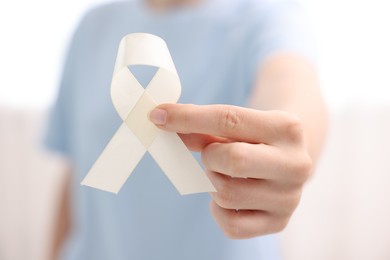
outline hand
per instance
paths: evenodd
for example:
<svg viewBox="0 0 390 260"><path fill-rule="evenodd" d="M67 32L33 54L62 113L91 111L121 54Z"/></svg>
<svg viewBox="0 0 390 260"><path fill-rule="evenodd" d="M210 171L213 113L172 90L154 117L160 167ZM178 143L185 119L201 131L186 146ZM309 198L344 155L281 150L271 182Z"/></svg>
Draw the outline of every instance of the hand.
<svg viewBox="0 0 390 260"><path fill-rule="evenodd" d="M305 148L303 133L300 122L298 118L285 112L275 111L267 112L239 107L224 105L197 106L193 105L165 104L159 106L150 113L150 118L160 129L179 133L186 145L192 150L201 152L202 160L208 175L218 192L211 194L212 200L210 206L212 214L219 226L228 237L238 239L247 238L281 231L287 224L300 199L303 185L310 175L311 169L311 160Z"/></svg>

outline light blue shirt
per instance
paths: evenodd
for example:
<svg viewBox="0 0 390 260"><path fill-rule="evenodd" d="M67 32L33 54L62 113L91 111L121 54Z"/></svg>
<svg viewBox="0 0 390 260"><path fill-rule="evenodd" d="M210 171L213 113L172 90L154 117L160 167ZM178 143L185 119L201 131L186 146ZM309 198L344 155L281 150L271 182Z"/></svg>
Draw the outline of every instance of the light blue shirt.
<svg viewBox="0 0 390 260"><path fill-rule="evenodd" d="M209 194L180 196L149 155L145 156L118 195L79 185L81 181L122 122L112 105L109 89L119 42L122 37L132 32L146 32L160 36L166 41L181 80L183 90L179 103L209 104L218 103L245 106L251 93L256 71L267 56L279 52L295 52L312 59L312 42L308 35L301 9L292 1L242 0L209 0L194 9L175 9L165 13L156 14L149 10L142 1L126 1L102 6L94 9L86 14L75 33L69 49L57 102L53 110L47 137L48 146L67 155L74 163L74 173L72 195L73 219L73 231L63 251L62 259L71 260L212 260L281 259L274 235L245 240L231 240L225 237L214 221L209 211ZM137 73L141 80L146 80L146 74L141 71Z"/></svg>

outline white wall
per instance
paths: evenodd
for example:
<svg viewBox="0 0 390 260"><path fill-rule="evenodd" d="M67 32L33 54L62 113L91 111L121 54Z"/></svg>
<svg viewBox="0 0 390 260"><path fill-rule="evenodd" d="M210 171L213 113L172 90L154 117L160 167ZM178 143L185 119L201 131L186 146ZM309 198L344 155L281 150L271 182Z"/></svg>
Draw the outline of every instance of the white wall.
<svg viewBox="0 0 390 260"><path fill-rule="evenodd" d="M321 77L325 95L332 106L354 103L385 103L390 101L390 80L388 76L390 68L390 35L389 31L390 17L388 13L390 9L390 2L386 0L300 0L310 16L316 29L319 46Z"/></svg>
<svg viewBox="0 0 390 260"><path fill-rule="evenodd" d="M388 222L390 218L390 166L389 162L390 148L390 104L386 106L374 106L351 105L346 108L331 113L331 122L327 144L315 175L307 184L304 190L302 199L287 228L281 234L284 252L287 260L390 260L390 226Z"/></svg>
<svg viewBox="0 0 390 260"><path fill-rule="evenodd" d="M325 95L332 107L343 105L347 103L367 102L372 103L385 103L390 101L390 79L387 75L390 67L390 37L389 31L390 17L388 13L390 4L388 0L300 0L306 9L312 21L318 35L320 54L321 77ZM0 78L0 105L46 107L50 105L54 98L62 65L63 56L71 34L81 14L90 6L110 0L81 0L73 1L33 0L5 1L0 1L0 27L1 35L0 62L0 71L4 72Z"/></svg>
<svg viewBox="0 0 390 260"><path fill-rule="evenodd" d="M52 103L55 97L65 51L69 42L69 38L82 14L92 5L106 1L104 0L83 0L69 1L47 0L20 0L16 1L4 0L0 2L0 30L1 34L0 55L0 106L46 108Z"/></svg>

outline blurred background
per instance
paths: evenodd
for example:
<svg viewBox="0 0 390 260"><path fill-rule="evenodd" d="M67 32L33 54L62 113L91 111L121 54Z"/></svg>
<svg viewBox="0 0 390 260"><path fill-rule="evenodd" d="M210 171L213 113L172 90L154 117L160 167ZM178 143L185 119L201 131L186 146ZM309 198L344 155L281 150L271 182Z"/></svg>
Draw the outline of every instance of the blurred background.
<svg viewBox="0 0 390 260"><path fill-rule="evenodd" d="M280 234L286 260L358 260L362 259L390 260L390 226L387 222L390 218L390 33L390 3L386 0L300 0L310 18L318 40L320 77L323 91L329 107L330 121L328 141L314 178L307 184L302 201L286 230ZM62 178L63 158L43 151L40 145L47 113L55 98L65 52L72 33L82 14L90 7L109 0L86 0L70 1L34 0L0 1L0 30L1 34L0 65L0 260L46 260L55 208L55 202Z"/></svg>

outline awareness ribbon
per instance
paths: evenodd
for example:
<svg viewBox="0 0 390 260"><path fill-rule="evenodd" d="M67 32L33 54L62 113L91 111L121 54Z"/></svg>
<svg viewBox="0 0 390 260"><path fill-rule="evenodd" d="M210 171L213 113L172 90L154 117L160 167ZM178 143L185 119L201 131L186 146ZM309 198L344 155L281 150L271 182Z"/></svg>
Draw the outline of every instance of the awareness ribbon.
<svg viewBox="0 0 390 260"><path fill-rule="evenodd" d="M181 84L173 62L165 42L160 38L154 35L143 33L136 33L125 36L120 42L111 85L111 95L113 104L123 122L81 183L82 184L117 194L144 155L148 151L181 195L202 192L212 192L216 191L214 187L198 163L177 134L160 130L148 118L148 113L160 103L177 103L181 93ZM157 67L157 71L145 89L141 85L129 69L129 65L147 65Z"/></svg>

